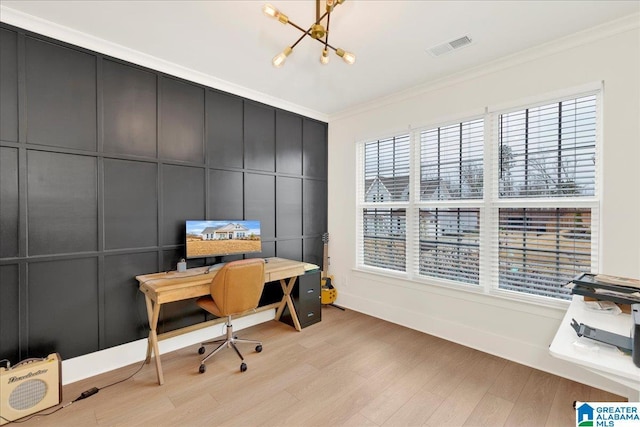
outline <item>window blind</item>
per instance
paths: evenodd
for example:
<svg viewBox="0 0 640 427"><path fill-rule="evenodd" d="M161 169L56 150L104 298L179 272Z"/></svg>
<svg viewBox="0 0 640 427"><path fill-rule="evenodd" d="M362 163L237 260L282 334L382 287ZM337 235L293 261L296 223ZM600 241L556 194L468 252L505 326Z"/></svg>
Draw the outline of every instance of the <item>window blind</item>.
<svg viewBox="0 0 640 427"><path fill-rule="evenodd" d="M383 268L398 271L405 271L406 259L406 213L405 209L383 209L376 208L372 209L364 209L363 214L363 261L365 265Z"/></svg>
<svg viewBox="0 0 640 427"><path fill-rule="evenodd" d="M479 209L435 209L419 209L419 274L422 275L458 281L477 285L479 281L479 227L480 213Z"/></svg>
<svg viewBox="0 0 640 427"><path fill-rule="evenodd" d="M453 125L426 130L420 133L420 200L482 199L483 193L483 160L484 138L484 125L483 118L471 121L458 123Z"/></svg>
<svg viewBox="0 0 640 427"><path fill-rule="evenodd" d="M595 95L583 97L499 115L499 173L500 197L505 198L567 197L594 195L595 181L596 103Z"/></svg>
<svg viewBox="0 0 640 427"><path fill-rule="evenodd" d="M364 201L369 202L409 201L410 139L407 134L386 139L365 143L364 148Z"/></svg>
<svg viewBox="0 0 640 427"><path fill-rule="evenodd" d="M600 91L504 112L486 112L483 117L437 127L423 128L389 138L359 143L357 154L357 248L357 265L405 273L407 278L418 278L431 282L476 286L488 293L507 295L551 303L571 297L565 285L579 273L596 271L599 242L599 195L597 185L598 138Z"/></svg>
<svg viewBox="0 0 640 427"><path fill-rule="evenodd" d="M557 208L505 208L499 210L499 287L504 289L544 296L568 299L570 292L564 287L570 279L582 272L589 272L591 268L591 209Z"/></svg>
<svg viewBox="0 0 640 427"><path fill-rule="evenodd" d="M499 289L558 299L570 299L570 291L563 286L579 273L592 271L597 262L597 230L598 201L594 198L596 190L597 95L589 95L498 115L498 176L499 190L497 206L497 254L498 264L497 281Z"/></svg>
<svg viewBox="0 0 640 427"><path fill-rule="evenodd" d="M360 249L359 258L362 265L404 272L406 268L406 209L410 196L410 180L411 142L409 133L365 143L359 156L364 166L358 178L362 203L360 225Z"/></svg>
<svg viewBox="0 0 640 427"><path fill-rule="evenodd" d="M472 120L420 131L420 199L418 203L418 232L419 236L417 256L418 273L420 276L431 277L475 285L479 284L479 263L480 207L469 206L469 200L483 199L484 163L483 159L484 143L484 118Z"/></svg>

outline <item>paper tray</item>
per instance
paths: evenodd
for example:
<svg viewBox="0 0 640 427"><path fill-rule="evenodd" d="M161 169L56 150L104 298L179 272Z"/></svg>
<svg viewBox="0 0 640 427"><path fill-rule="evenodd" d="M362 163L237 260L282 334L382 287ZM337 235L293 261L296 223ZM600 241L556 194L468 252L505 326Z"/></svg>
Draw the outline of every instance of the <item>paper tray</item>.
<svg viewBox="0 0 640 427"><path fill-rule="evenodd" d="M597 274L588 273L584 273L575 277L572 281L575 285L585 287L596 289L604 289L617 292L624 293L631 293L640 292L640 289L633 287L599 281L596 278Z"/></svg>

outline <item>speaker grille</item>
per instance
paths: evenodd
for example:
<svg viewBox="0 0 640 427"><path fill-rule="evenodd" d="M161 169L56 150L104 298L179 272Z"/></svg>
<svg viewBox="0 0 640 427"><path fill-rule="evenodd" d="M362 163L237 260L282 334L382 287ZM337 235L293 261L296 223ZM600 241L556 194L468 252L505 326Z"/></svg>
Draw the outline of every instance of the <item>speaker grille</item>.
<svg viewBox="0 0 640 427"><path fill-rule="evenodd" d="M31 408L41 402L46 395L47 390L47 386L45 382L37 379L25 381L25 382L17 386L11 393L9 397L9 403L10 407L16 410L25 410Z"/></svg>

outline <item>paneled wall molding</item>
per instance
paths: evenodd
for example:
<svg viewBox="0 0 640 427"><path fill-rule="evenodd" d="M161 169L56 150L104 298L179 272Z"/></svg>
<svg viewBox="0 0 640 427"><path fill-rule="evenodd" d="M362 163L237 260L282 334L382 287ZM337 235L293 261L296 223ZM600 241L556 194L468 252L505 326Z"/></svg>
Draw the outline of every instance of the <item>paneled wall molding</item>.
<svg viewBox="0 0 640 427"><path fill-rule="evenodd" d="M327 124L320 121L135 64L6 24L0 24L0 88L2 92L0 118L0 358L13 362L58 351L65 361L145 338L148 332L144 302L135 275L175 269L177 261L184 257L185 221L189 219L256 219L262 222L262 257L277 256L321 264L323 250L321 238L327 227ZM168 331L205 320L205 314L190 300L162 308L160 330ZM213 263L213 259L189 259L189 268Z"/></svg>
<svg viewBox="0 0 640 427"><path fill-rule="evenodd" d="M18 27L22 28L71 44L95 51L136 64L172 75L240 96L322 121L328 121L328 115L277 98L188 68L126 47L28 14L0 5L0 21Z"/></svg>

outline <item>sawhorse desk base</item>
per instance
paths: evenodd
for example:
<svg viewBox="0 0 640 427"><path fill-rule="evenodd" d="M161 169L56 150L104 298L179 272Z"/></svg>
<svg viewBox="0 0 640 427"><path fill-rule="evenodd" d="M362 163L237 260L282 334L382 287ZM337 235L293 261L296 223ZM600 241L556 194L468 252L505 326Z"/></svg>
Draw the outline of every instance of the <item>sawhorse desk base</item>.
<svg viewBox="0 0 640 427"><path fill-rule="evenodd" d="M181 272L174 272L158 273L136 276L140 284L140 291L144 293L147 312L150 328L145 362L149 363L154 355L158 382L162 386L164 379L159 349L159 341L165 339L216 324L224 321L224 319L218 319L189 326L158 335L157 330L161 308L163 304L204 296L210 294L210 284L217 271L216 269L207 274L208 267L200 267ZM276 309L275 319L279 320L286 306L290 311L296 331L301 331L300 323L297 317L291 294L297 278L305 273L305 263L281 258L270 258L265 265L265 283L279 281L284 294L281 302L258 307L255 312Z"/></svg>

